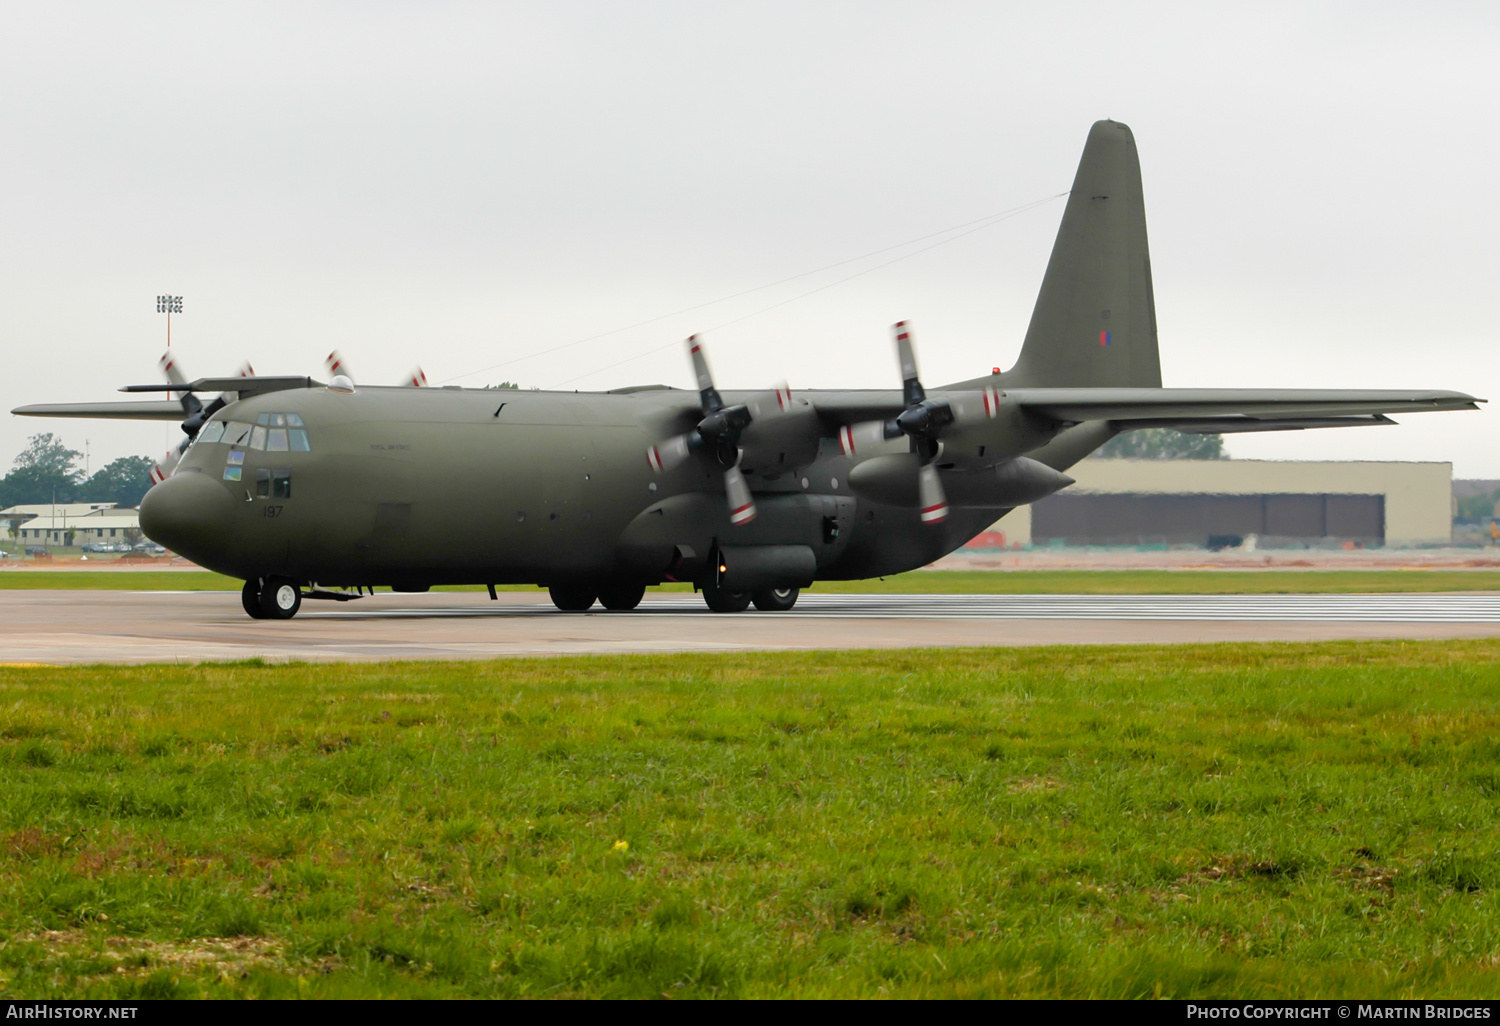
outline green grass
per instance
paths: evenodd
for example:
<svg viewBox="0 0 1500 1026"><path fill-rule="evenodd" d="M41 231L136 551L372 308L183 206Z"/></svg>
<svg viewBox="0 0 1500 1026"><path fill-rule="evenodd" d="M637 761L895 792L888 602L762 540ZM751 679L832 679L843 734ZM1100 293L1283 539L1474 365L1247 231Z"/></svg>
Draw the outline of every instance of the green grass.
<svg viewBox="0 0 1500 1026"><path fill-rule="evenodd" d="M0 991L6 998L192 996L989 996L1500 996L1500 641L1445 641L610 657L467 663L0 668Z"/></svg>
<svg viewBox="0 0 1500 1026"><path fill-rule="evenodd" d="M1482 570L1045 570L931 571L922 570L869 581L819 581L813 590L822 593L1149 594L1219 594L1500 591L1500 571ZM0 573L0 589L149 590L239 590L242 581L205 571L9 571ZM497 590L538 593L533 585L512 585ZM690 584L664 585L652 591L688 591ZM482 585L435 590L484 592Z"/></svg>

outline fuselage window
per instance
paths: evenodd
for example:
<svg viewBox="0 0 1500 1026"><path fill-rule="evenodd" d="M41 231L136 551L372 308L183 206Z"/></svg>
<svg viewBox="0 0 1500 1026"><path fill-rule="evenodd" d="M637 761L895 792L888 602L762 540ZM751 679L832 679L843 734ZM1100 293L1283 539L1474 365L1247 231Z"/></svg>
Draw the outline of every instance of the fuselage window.
<svg viewBox="0 0 1500 1026"><path fill-rule="evenodd" d="M290 497L290 470L279 469L274 471L272 497L285 499Z"/></svg>
<svg viewBox="0 0 1500 1026"><path fill-rule="evenodd" d="M288 433L285 427L271 427L267 435L267 451L282 452L288 451Z"/></svg>
<svg viewBox="0 0 1500 1026"><path fill-rule="evenodd" d="M257 425L252 430L249 443L249 448L256 450L264 450L266 445L267 427Z"/></svg>
<svg viewBox="0 0 1500 1026"><path fill-rule="evenodd" d="M211 420L201 429L197 441L205 443L214 443L220 441L225 432L225 422Z"/></svg>
<svg viewBox="0 0 1500 1026"><path fill-rule="evenodd" d="M288 431L290 446L290 450L296 452L306 452L310 451L310 446L307 431L301 428L290 428Z"/></svg>
<svg viewBox="0 0 1500 1026"><path fill-rule="evenodd" d="M228 445L245 445L251 433L251 425L243 422L230 422L226 425L222 441Z"/></svg>
<svg viewBox="0 0 1500 1026"><path fill-rule="evenodd" d="M224 472L223 479L227 481L240 481L242 476L242 467L238 466L227 466Z"/></svg>
<svg viewBox="0 0 1500 1026"><path fill-rule="evenodd" d="M269 496L270 492L271 478L271 471L263 468L256 471L256 492L257 496L264 498Z"/></svg>
<svg viewBox="0 0 1500 1026"><path fill-rule="evenodd" d="M227 457L227 463L232 466L238 466L243 464L245 454L243 450L231 450Z"/></svg>

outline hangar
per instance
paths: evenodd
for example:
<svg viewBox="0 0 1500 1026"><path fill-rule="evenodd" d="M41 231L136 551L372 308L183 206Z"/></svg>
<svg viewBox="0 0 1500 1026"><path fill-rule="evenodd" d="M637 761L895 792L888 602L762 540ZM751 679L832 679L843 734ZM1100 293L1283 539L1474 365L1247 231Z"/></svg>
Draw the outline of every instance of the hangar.
<svg viewBox="0 0 1500 1026"><path fill-rule="evenodd" d="M1325 462L1233 460L1148 460L1092 458L1068 470L1077 483L1030 506L1018 508L994 526L1010 545L1233 547L1246 541L1268 547L1360 547L1448 545L1452 536L1452 466L1445 462Z"/></svg>

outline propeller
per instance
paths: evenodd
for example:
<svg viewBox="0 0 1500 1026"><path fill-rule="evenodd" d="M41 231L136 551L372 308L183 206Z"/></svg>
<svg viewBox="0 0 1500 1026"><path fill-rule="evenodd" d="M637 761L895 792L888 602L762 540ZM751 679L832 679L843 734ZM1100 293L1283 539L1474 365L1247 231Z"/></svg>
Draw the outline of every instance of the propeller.
<svg viewBox="0 0 1500 1026"><path fill-rule="evenodd" d="M185 417L181 425L186 437L154 464L149 473L154 486L171 475L176 466L207 420L225 406L237 400L237 393L227 392L221 394L205 406L195 394L184 390L176 395L183 408ZM169 351L159 360L159 367L169 384L187 386L188 379L177 364L175 356ZM247 360L238 370L239 377L254 376L254 370Z"/></svg>
<svg viewBox="0 0 1500 1026"><path fill-rule="evenodd" d="M330 378L340 375L347 377L350 381L354 381L353 374L341 353L337 349L329 353L324 362L324 369ZM416 366L408 375L406 380L402 383L404 387L427 387L428 380L421 366Z"/></svg>
<svg viewBox="0 0 1500 1026"><path fill-rule="evenodd" d="M714 385L702 344L694 334L686 342L700 390L703 418L692 431L669 439L647 450L648 463L657 474L672 470L697 451L708 451L724 469L724 484L732 525L746 524L755 518L756 511L751 493L740 466L741 457L740 438L751 422L780 415L791 408L791 393L785 383L742 404L727 407Z"/></svg>
<svg viewBox="0 0 1500 1026"><path fill-rule="evenodd" d="M951 428L968 426L979 419L970 404L954 404L949 398L928 399L920 381L908 324L902 320L893 326L897 353L902 375L904 411L889 420L864 422L840 428L839 439L842 452L847 456L867 455L873 449L904 435L910 440L910 450L919 457L918 480L918 502L922 523L939 524L947 518L948 506L936 465L943 448L942 435ZM991 386L982 390L980 412L983 419L993 419L999 412L999 392Z"/></svg>

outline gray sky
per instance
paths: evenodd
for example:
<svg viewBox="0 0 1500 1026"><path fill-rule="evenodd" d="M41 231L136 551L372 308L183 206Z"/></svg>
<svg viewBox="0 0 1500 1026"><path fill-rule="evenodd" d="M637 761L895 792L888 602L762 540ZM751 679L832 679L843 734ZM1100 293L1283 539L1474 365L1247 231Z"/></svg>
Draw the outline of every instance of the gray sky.
<svg viewBox="0 0 1500 1026"><path fill-rule="evenodd" d="M763 309L920 247L910 247L640 327L615 330L1066 191L1091 122L1108 116L1132 125L1142 156L1165 384L1176 386L1439 387L1500 399L1494 296L1500 276L1496 114L1500 7L1492 3L776 3L3 3L0 39L0 197L0 404L113 399L119 384L154 381L166 333L156 294L185 295L172 346L191 376L230 373L247 357L261 373L320 373L323 356L339 347L361 381L394 383L419 362L433 382L606 388L645 381L692 386L680 338L705 330L719 387L896 387L888 324L910 318L929 386L1010 366L1019 348L1063 205L1061 200L763 313ZM1229 438L1238 457L1451 460L1459 477L1500 477L1495 412L1407 416L1401 427ZM51 430L101 462L176 444L176 426L33 420L3 416L0 471L33 432Z"/></svg>

